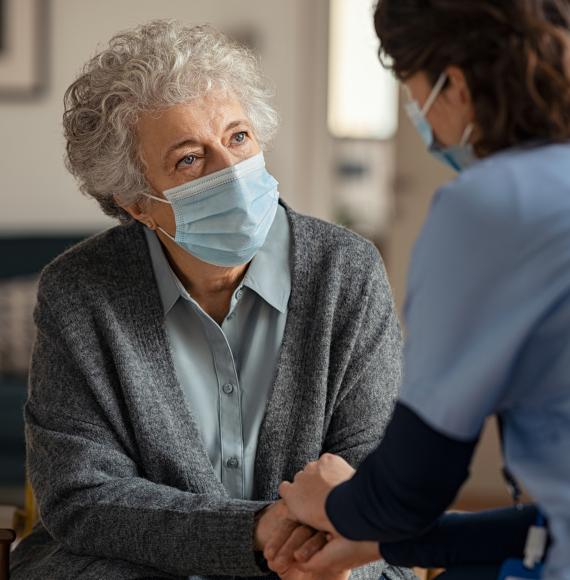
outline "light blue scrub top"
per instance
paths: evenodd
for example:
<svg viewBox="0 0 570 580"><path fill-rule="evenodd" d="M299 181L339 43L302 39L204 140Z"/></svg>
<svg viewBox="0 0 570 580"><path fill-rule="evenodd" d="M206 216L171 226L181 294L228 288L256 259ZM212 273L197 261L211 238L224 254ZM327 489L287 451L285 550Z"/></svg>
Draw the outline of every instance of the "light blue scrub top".
<svg viewBox="0 0 570 580"><path fill-rule="evenodd" d="M253 259L242 282L233 294L228 315L220 326L193 300L171 268L155 233L145 229L153 267L165 313L165 322L176 373L215 471L231 497L241 499L252 499L254 488L254 465L259 432L272 386L286 321L291 284L290 267L290 231L286 211L280 205L265 243Z"/></svg>
<svg viewBox="0 0 570 580"><path fill-rule="evenodd" d="M504 152L477 163L436 194L431 211L415 249L409 278L406 317L408 334L401 399L435 429L455 439L468 440L477 437L487 416L499 412L504 417L506 462L513 473L524 484L548 518L553 541L544 578L570 580L570 143Z"/></svg>

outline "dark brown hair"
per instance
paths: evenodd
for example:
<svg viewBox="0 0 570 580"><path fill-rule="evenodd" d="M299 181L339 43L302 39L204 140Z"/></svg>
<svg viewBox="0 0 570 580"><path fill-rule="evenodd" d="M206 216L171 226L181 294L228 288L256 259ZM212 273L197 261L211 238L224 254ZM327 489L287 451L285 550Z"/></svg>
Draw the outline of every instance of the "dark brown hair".
<svg viewBox="0 0 570 580"><path fill-rule="evenodd" d="M480 133L475 149L480 158L510 147L539 142L562 142L570 139L570 0L379 0L375 14L375 28L381 43L381 59L384 65L393 70L398 78L404 80L422 70L433 84L448 66L455 65L463 70L471 93L475 111L475 121Z"/></svg>

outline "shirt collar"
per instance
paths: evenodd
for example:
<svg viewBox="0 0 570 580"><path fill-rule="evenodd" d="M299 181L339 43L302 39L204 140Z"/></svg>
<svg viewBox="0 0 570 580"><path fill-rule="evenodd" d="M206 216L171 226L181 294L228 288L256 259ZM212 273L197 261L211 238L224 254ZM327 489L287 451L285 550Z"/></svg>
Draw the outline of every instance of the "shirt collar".
<svg viewBox="0 0 570 580"><path fill-rule="evenodd" d="M165 315L167 315L181 295L181 290L178 279L171 267L165 255L161 244L155 232L146 227L144 229L150 253L151 260L157 284Z"/></svg>
<svg viewBox="0 0 570 580"><path fill-rule="evenodd" d="M252 260L241 285L251 289L270 305L281 313L286 312L291 289L290 256L290 230L286 210L279 204L274 221L263 246ZM172 269L165 255L161 244L155 232L145 227L144 229L156 280L165 315L167 315L180 297L190 301L192 299Z"/></svg>
<svg viewBox="0 0 570 580"><path fill-rule="evenodd" d="M251 289L275 309L282 313L286 313L291 289L290 252L290 229L286 210L279 204L274 221L264 244L253 259L243 280L243 285Z"/></svg>

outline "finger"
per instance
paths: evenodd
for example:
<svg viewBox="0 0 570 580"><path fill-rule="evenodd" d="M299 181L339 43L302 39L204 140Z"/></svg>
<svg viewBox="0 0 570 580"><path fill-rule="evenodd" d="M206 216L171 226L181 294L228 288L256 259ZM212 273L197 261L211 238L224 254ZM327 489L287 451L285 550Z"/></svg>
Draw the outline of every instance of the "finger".
<svg viewBox="0 0 570 580"><path fill-rule="evenodd" d="M278 573L280 580L307 580L313 577L297 569L293 568L281 573Z"/></svg>
<svg viewBox="0 0 570 580"><path fill-rule="evenodd" d="M342 560L342 556L336 553L334 543L325 543L320 550L316 551L312 557L307 562L297 562L297 567L302 571L315 574L336 573L344 568L344 566L340 565L339 558Z"/></svg>
<svg viewBox="0 0 570 580"><path fill-rule="evenodd" d="M315 534L303 545L294 552L294 557L297 562L304 563L308 561L327 544L327 540L324 534L320 533Z"/></svg>
<svg viewBox="0 0 570 580"><path fill-rule="evenodd" d="M279 568L275 566L273 562L268 562L267 564L269 569L275 574L282 580L295 580L299 575L305 573L295 568L288 569L286 568Z"/></svg>
<svg viewBox="0 0 570 580"><path fill-rule="evenodd" d="M313 575L311 573L307 573L299 569L296 565L288 567L279 568L272 563L268 563L269 569L279 576L280 580L306 580L313 579Z"/></svg>
<svg viewBox="0 0 570 580"><path fill-rule="evenodd" d="M274 558L274 563L278 568L289 567L295 563L294 552L301 547L312 537L316 534L316 531L306 526L298 526L289 537Z"/></svg>
<svg viewBox="0 0 570 580"><path fill-rule="evenodd" d="M290 569L285 566L279 566L273 561L268 561L267 564L268 568L282 579L291 578L295 576L295 572L300 572L294 569Z"/></svg>
<svg viewBox="0 0 570 580"><path fill-rule="evenodd" d="M306 470L300 471L294 475L293 483L297 483L305 477L310 471L307 470L307 468L304 469Z"/></svg>
<svg viewBox="0 0 570 580"><path fill-rule="evenodd" d="M289 482L285 481L280 484L280 485L278 489L279 494L286 502L287 498L287 497L291 490L292 484Z"/></svg>
<svg viewBox="0 0 570 580"><path fill-rule="evenodd" d="M273 560L275 556L286 542L295 529L300 525L297 523L289 520L285 520L271 536L264 547L263 553L265 558L269 561Z"/></svg>

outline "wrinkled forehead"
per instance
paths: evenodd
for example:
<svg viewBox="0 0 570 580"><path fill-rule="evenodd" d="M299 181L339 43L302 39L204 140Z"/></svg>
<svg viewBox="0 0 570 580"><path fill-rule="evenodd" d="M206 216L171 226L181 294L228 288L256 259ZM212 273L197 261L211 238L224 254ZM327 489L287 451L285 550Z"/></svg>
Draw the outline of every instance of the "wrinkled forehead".
<svg viewBox="0 0 570 580"><path fill-rule="evenodd" d="M250 122L239 100L230 93L219 93L193 99L190 101L156 111L149 111L141 114L136 126L136 136L138 143L139 154L145 165L166 164L168 159L182 150L198 152L226 141L233 132L244 131L254 132Z"/></svg>
<svg viewBox="0 0 570 580"><path fill-rule="evenodd" d="M222 134L229 124L240 120L250 122L240 101L231 93L224 91L209 93L203 96L196 97L188 101L159 109L142 112L138 117L135 127L137 139L142 146L148 140L176 140L183 135L187 137L191 136L198 140Z"/></svg>

